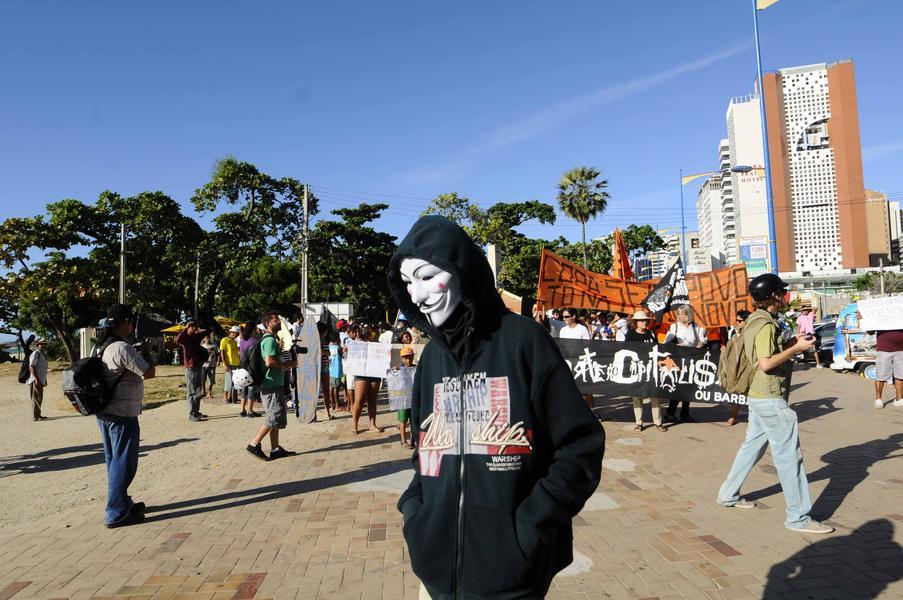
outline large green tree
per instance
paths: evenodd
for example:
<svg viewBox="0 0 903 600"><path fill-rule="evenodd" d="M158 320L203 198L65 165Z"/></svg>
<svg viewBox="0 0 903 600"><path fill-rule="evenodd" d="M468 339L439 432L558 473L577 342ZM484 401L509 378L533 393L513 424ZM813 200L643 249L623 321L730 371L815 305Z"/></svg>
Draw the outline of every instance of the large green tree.
<svg viewBox="0 0 903 600"><path fill-rule="evenodd" d="M389 205L380 203L374 204L361 203L358 207L337 209L330 212L341 220L319 220L313 230L310 241L309 283L312 298L325 301L350 302L354 304L356 314L376 318L380 315L384 316L384 308L393 304L386 280L388 264L397 244L395 236L375 230L371 225Z"/></svg>
<svg viewBox="0 0 903 600"><path fill-rule="evenodd" d="M582 166L567 171L562 177L558 185L558 199L560 207L563 213L581 224L583 259L583 267L588 269L586 235L586 223L605 211L610 197L606 189L608 185L607 180L599 179L601 173L595 168Z"/></svg>
<svg viewBox="0 0 903 600"><path fill-rule="evenodd" d="M203 232L194 220L181 214L178 204L161 192L146 192L129 198L105 191L93 205L70 199L47 204L46 214L31 218L9 219L0 225L0 266L7 270L0 291L3 305L15 304L14 327L57 337L70 360L76 355L72 333L77 328L93 325L106 307L116 301L118 294L120 238L120 223L126 227L127 301L139 310L169 313L186 306L186 286L191 266L185 258L203 236Z"/></svg>
<svg viewBox="0 0 903 600"><path fill-rule="evenodd" d="M214 219L215 229L197 250L203 276L200 312L207 317L220 311L238 316L247 312L249 282L261 268L270 268L272 264L265 261L268 256L296 263L299 259L302 243L304 186L299 180L287 177L276 178L261 171L254 165L229 156L216 161L209 181L195 191L192 200L197 210L203 213L219 212ZM312 194L308 194L308 218L318 214L318 199ZM278 301L271 297L256 308L257 312ZM236 210L220 212L225 205ZM299 288L295 288L298 294L294 301L301 300ZM286 272L280 269L280 277Z"/></svg>

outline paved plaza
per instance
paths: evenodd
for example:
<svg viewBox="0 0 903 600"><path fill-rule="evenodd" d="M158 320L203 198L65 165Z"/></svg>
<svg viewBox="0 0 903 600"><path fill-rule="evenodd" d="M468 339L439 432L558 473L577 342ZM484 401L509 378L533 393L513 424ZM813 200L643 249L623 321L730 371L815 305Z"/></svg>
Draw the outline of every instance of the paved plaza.
<svg viewBox="0 0 903 600"><path fill-rule="evenodd" d="M351 435L349 417L303 426L291 422L282 443L301 454L265 464L243 450L260 421L236 417L237 407L208 403L201 409L213 417L201 425L187 422L184 401L162 403L141 415L143 454L131 495L149 505L146 524L114 530L102 528L104 466L94 419L71 416L60 402L51 406L50 421L32 424L22 385L21 401L0 403L0 503L6 513L0 533L0 600L33 598L234 599L416 599L419 585L411 570L395 502L410 478L409 453L400 447L392 415L381 405L380 424L388 427L384 433ZM725 426L726 407L693 405L699 423L634 432L629 400L597 400L597 411L607 435L602 482L575 522L575 563L555 578L549 599L596 599L903 598L903 459L903 408L874 409L871 383L852 375L808 368L794 375L792 402L799 414L802 444L816 515L836 527L836 533L823 537L784 530L784 501L768 454L754 470L743 492L759 504L754 510L724 509L713 501L746 429L745 419L732 429Z"/></svg>

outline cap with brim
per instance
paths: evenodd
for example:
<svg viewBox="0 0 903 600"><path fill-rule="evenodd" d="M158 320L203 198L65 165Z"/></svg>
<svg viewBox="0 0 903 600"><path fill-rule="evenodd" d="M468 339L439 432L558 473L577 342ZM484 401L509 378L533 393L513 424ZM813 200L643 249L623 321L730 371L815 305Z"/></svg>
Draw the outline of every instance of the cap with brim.
<svg viewBox="0 0 903 600"><path fill-rule="evenodd" d="M651 318L645 311L639 310L634 313L632 317L634 321L638 321L642 320L647 321L651 320Z"/></svg>
<svg viewBox="0 0 903 600"><path fill-rule="evenodd" d="M410 346L406 346L401 349L400 355L403 357L403 356L414 355L415 353L414 349Z"/></svg>
<svg viewBox="0 0 903 600"><path fill-rule="evenodd" d="M116 321L120 322L134 319L134 311L128 305L122 304L114 304L107 310L107 318L115 319Z"/></svg>
<svg viewBox="0 0 903 600"><path fill-rule="evenodd" d="M45 338L38 338L35 342L36 346L38 344L46 344L47 342Z"/></svg>
<svg viewBox="0 0 903 600"><path fill-rule="evenodd" d="M241 329L239 326L235 325L233 326L231 326L229 331L231 332L240 333Z"/></svg>

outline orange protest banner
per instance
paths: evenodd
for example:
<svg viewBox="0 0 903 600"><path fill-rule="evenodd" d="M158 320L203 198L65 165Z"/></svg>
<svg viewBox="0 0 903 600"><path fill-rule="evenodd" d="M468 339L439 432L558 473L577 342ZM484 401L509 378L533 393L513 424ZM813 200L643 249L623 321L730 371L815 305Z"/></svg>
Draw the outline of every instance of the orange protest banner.
<svg viewBox="0 0 903 600"><path fill-rule="evenodd" d="M541 258L537 299L545 308L562 307L584 308L612 312L630 313L642 308L642 301L657 281L634 282L592 272L543 248ZM744 264L715 271L685 275L691 303L696 313L695 323L703 327L728 327L734 324L736 312L741 309L754 310L747 292L748 280Z"/></svg>
<svg viewBox="0 0 903 600"><path fill-rule="evenodd" d="M611 276L595 273L562 258L543 248L541 258L539 284L536 298L547 307L564 307L585 308L613 312L633 312L641 307L641 303L653 286L649 283L630 282Z"/></svg>

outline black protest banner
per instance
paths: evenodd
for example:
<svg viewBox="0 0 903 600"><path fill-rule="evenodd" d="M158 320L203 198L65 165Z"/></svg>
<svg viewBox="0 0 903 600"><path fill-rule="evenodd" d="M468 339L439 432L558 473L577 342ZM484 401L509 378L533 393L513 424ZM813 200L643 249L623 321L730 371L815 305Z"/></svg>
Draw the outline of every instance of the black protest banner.
<svg viewBox="0 0 903 600"><path fill-rule="evenodd" d="M739 394L729 394L718 383L717 369L720 353L703 348L690 348L673 345L620 342L555 339L571 371L581 393L606 396L628 396L649 397L713 403L746 404L746 396Z"/></svg>

